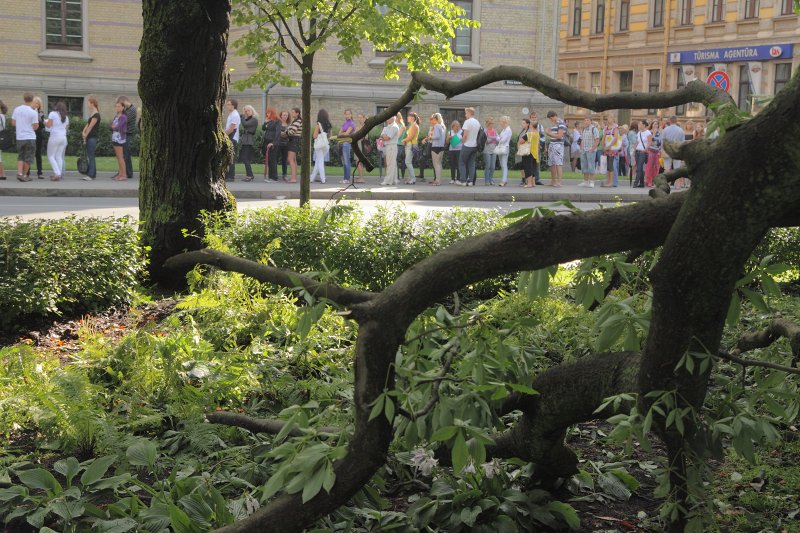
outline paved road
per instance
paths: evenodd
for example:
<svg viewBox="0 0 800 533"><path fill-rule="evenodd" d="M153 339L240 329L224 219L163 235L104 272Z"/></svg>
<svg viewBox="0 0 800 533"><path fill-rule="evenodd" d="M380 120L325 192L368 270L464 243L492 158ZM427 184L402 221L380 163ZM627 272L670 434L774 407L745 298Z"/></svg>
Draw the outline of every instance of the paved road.
<svg viewBox="0 0 800 533"><path fill-rule="evenodd" d="M134 198L68 197L0 197L0 217L19 217L24 219L37 218L60 218L74 214L81 216L117 217L126 215L138 217L138 200ZM434 201L414 200L398 201L376 200L356 200L352 202L368 212L375 211L379 206L402 205L408 209L421 214L431 211L448 209L454 206L485 209L497 209L503 212L534 206L547 206L549 202L453 201ZM297 200L239 200L238 205L240 210L279 206L284 204L297 205ZM578 208L586 210L598 208L602 204L594 203L575 203ZM313 200L312 204L323 208L329 202L322 200ZM602 207L614 207L614 203L603 203Z"/></svg>

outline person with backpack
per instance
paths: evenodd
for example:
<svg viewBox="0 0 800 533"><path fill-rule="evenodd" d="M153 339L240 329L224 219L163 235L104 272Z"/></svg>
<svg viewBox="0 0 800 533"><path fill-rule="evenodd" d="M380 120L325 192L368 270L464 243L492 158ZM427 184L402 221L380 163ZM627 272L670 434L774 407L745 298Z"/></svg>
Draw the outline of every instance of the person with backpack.
<svg viewBox="0 0 800 533"><path fill-rule="evenodd" d="M8 111L8 108L1 99L0 101L0 180L6 180L5 171L2 156L2 149L7 149L11 146L13 146L13 139L10 134L8 131L5 136L1 133L6 129L7 120L5 115ZM7 142L8 146L2 144Z"/></svg>
<svg viewBox="0 0 800 533"><path fill-rule="evenodd" d="M580 164L583 175L583 181L578 186L594 188L594 184L596 169L596 152L600 139L600 132L592 123L591 119L588 115L584 120L583 126L584 126L581 136L580 155Z"/></svg>

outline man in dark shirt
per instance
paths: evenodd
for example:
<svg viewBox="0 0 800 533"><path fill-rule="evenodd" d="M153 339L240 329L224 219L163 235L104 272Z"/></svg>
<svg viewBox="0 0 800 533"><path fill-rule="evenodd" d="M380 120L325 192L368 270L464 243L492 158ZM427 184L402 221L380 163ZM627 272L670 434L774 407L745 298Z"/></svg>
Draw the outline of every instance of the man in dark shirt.
<svg viewBox="0 0 800 533"><path fill-rule="evenodd" d="M123 145L123 156L126 168L127 179L131 179L134 177L133 172L131 150L131 146L134 141L134 137L138 137L137 116L137 110L134 104L130 101L128 97L123 95L117 98L115 102L123 104L125 114L127 118L127 141Z"/></svg>

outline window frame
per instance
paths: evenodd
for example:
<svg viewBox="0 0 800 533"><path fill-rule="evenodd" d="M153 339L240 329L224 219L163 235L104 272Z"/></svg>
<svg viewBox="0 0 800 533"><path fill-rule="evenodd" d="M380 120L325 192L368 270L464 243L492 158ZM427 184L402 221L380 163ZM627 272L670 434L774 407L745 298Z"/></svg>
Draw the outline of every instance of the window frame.
<svg viewBox="0 0 800 533"><path fill-rule="evenodd" d="M682 26L689 26L693 25L693 5L692 0L682 0L681 7L681 16L680 20Z"/></svg>
<svg viewBox="0 0 800 533"><path fill-rule="evenodd" d="M596 0L594 8L594 25L593 23L594 34L599 35L605 33L605 22L606 0Z"/></svg>
<svg viewBox="0 0 800 533"><path fill-rule="evenodd" d="M775 63L774 67L773 84L773 95L775 95L786 86L790 80L792 75L792 62L786 62L784 63ZM779 78L779 71L782 70L778 67L788 67L788 71L785 78Z"/></svg>
<svg viewBox="0 0 800 533"><path fill-rule="evenodd" d="M68 104L67 107L67 115L71 117L83 117L86 107L86 99L84 96L80 96L51 94L47 94L45 98L45 102L44 104L48 112L53 110L56 103L60 101L64 101L66 105L70 100L74 103L79 100L80 102L80 109L78 109L73 105L72 110Z"/></svg>
<svg viewBox="0 0 800 533"><path fill-rule="evenodd" d="M711 0L709 4L711 12L710 15L710 23L717 23L724 22L725 9L725 4L724 0Z"/></svg>
<svg viewBox="0 0 800 533"><path fill-rule="evenodd" d="M749 71L749 65L745 64L739 66L739 76L737 100L737 105L742 112L750 112L752 108L752 96L753 94ZM742 103L745 104L743 109ZM745 98L743 102L743 97Z"/></svg>
<svg viewBox="0 0 800 533"><path fill-rule="evenodd" d="M568 72L567 75L567 79L566 84L571 87L578 89L579 87L579 72ZM577 110L576 106L572 105L568 105L566 108L566 113L571 114L576 114Z"/></svg>
<svg viewBox="0 0 800 533"><path fill-rule="evenodd" d="M461 57L462 59L471 61L473 57L473 41L474 37L473 32L473 28L467 28L455 29L455 36L451 39L450 46L452 53ZM459 37L459 32L464 32L464 31L468 32L468 40L469 54L459 54L456 50L456 42ZM469 4L469 12L464 16L470 20L474 20L475 8L475 0L454 0L453 2L457 7L465 8L460 4Z"/></svg>
<svg viewBox="0 0 800 533"><path fill-rule="evenodd" d="M458 120L462 128L465 121L464 112L464 107L444 107L440 106L438 110L443 119L446 131L449 131L453 120ZM458 117L450 118L453 112L460 114Z"/></svg>
<svg viewBox="0 0 800 533"><path fill-rule="evenodd" d="M759 0L744 0L743 9L743 20L758 20L760 13L760 9Z"/></svg>
<svg viewBox="0 0 800 533"><path fill-rule="evenodd" d="M661 71L660 67L657 69L647 69L648 76L647 81L647 93L656 93L660 91ZM647 113L650 115L657 113L657 109L648 109ZM655 84L653 79L655 73Z"/></svg>
<svg viewBox="0 0 800 533"><path fill-rule="evenodd" d="M678 66L676 69L676 89L683 89L686 85L686 81L684 76L682 67ZM685 116L687 109L687 104L683 104L675 106L675 116Z"/></svg>
<svg viewBox="0 0 800 533"><path fill-rule="evenodd" d="M590 72L589 78L590 86L590 92L594 94L600 94L602 89L602 85L601 72L597 71L593 72ZM595 86L594 82L596 76L597 83Z"/></svg>
<svg viewBox="0 0 800 533"><path fill-rule="evenodd" d="M619 31L625 32L629 31L630 21L630 0L620 0L619 11Z"/></svg>
<svg viewBox="0 0 800 533"><path fill-rule="evenodd" d="M653 0L652 4L653 10L652 24L652 28L664 28L665 4L665 0Z"/></svg>
<svg viewBox="0 0 800 533"><path fill-rule="evenodd" d="M794 11L793 0L783 0L782 5L781 11L781 15L793 15Z"/></svg>
<svg viewBox="0 0 800 533"><path fill-rule="evenodd" d="M44 49L49 50L84 51L86 38L86 14L85 3L81 0L43 0L43 21ZM74 4L78 4L80 11L80 44L71 44L67 43L67 2ZM48 33L47 28L47 21L56 17L48 17L48 7L56 3L60 3L60 22L61 30L59 42L51 42L48 37L53 34Z"/></svg>
<svg viewBox="0 0 800 533"><path fill-rule="evenodd" d="M572 23L572 37L578 37L581 35L582 25L582 0L573 0L573 4L572 15L573 18Z"/></svg>

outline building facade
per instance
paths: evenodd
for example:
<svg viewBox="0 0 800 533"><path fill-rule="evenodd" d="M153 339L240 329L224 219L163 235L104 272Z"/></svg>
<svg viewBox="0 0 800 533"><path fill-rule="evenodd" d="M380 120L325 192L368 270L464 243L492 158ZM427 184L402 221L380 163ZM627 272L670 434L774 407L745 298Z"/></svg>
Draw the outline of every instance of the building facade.
<svg viewBox="0 0 800 533"><path fill-rule="evenodd" d="M695 79L707 81L711 75L713 82L727 89L742 110L757 112L785 85L800 62L800 17L794 14L792 0L561 0L558 77L561 81L584 90L599 93L634 91L651 92L676 89ZM691 103L666 110L618 110L620 124L646 117L675 115L703 123L711 113L703 105ZM584 116L589 111L567 107L566 118L575 119Z"/></svg>
<svg viewBox="0 0 800 533"><path fill-rule="evenodd" d="M98 97L102 113L110 119L115 98L121 94L128 95L138 106L139 46L142 35L142 0L28 0L24 2L4 2L0 14L0 98L12 108L20 103L23 91L31 91L42 97L48 109L58 100L65 100L72 115L87 115L86 98L90 93ZM480 0L456 0L472 18L481 21L481 28L460 31L453 42L454 49L465 60L441 75L453 79L460 79L496 65L507 64L531 67L554 76L556 71L559 7L558 2L521 0L494 1ZM400 80L384 80L383 74L384 57L367 46L351 66L337 61L335 45L316 54L312 96L313 112L322 107L329 109L335 125L346 108L372 115L397 98L407 86L409 75L401 74ZM527 109L543 111L562 106L535 91L511 82L500 82L449 101L435 93L429 93L422 102L414 104L414 109L423 116L439 111L449 118L462 118L464 106L475 106L480 116L508 114L515 120ZM231 86L230 94L244 104L253 105L261 116L267 103L281 110L300 105L300 87L274 87L268 92L256 87L238 91ZM227 56L232 82L247 78L255 67L250 58L238 55L232 47ZM231 28L231 44L244 34L245 28ZM287 62L288 73L299 81L300 70Z"/></svg>

